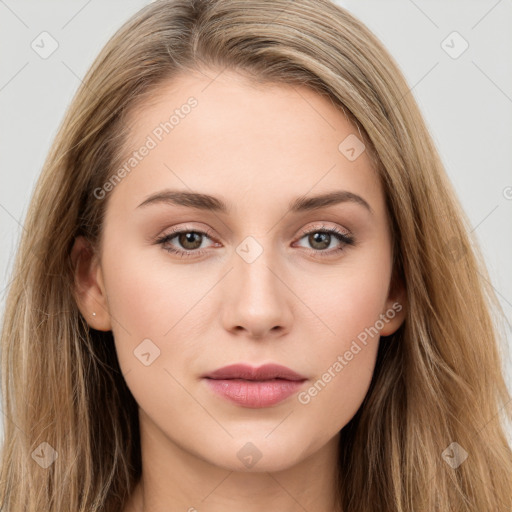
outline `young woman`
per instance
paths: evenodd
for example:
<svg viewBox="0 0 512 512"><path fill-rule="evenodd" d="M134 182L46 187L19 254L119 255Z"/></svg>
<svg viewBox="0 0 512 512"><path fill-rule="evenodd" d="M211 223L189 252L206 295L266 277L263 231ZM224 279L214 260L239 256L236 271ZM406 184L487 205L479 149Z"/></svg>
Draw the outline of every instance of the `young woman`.
<svg viewBox="0 0 512 512"><path fill-rule="evenodd" d="M345 10L326 0L159 0L142 9L117 32L97 58L72 103L47 160L30 205L7 299L2 336L3 427L0 509L11 512L106 512L217 511L502 512L511 510L512 453L505 432L504 418L510 419L510 398L501 369L498 307L480 253L417 106L395 62L371 32Z"/></svg>

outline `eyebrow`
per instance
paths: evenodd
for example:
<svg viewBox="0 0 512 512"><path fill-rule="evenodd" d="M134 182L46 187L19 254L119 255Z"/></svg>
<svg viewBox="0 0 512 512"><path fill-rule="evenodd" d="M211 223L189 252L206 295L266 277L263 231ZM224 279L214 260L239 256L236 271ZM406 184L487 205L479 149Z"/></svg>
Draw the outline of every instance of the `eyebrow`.
<svg viewBox="0 0 512 512"><path fill-rule="evenodd" d="M193 208L203 210L208 210L228 214L230 210L225 202L218 198L207 194L176 190L163 190L147 197L137 208L144 207L154 204L168 204ZM310 197L299 197L289 203L289 210L293 213L297 213L314 210L342 203L349 202L359 204L373 214L373 210L367 201L357 194L345 190L341 190Z"/></svg>

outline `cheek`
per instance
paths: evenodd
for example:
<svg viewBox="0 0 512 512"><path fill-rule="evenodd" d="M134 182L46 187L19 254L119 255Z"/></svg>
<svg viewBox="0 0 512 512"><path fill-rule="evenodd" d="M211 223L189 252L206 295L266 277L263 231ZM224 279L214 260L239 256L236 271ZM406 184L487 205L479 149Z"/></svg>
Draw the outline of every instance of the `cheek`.
<svg viewBox="0 0 512 512"><path fill-rule="evenodd" d="M322 331L321 337L327 341L331 347L335 346L341 350L355 338L369 329L374 333L373 327L382 325L378 321L381 314L385 312L391 273L391 255L384 242L377 250L363 250L347 253L346 257L338 266L330 268L321 274L317 273L306 276L301 276L299 296L307 298L307 303L321 321L320 327Z"/></svg>
<svg viewBox="0 0 512 512"><path fill-rule="evenodd" d="M140 249L130 249L126 243L121 255L105 247L103 265L114 339L119 364L130 390L142 408L155 414L164 414L162 421L169 423L172 413L195 405L180 383L191 389L200 371L209 366L197 367L198 354L205 353L204 341L212 339L211 327L222 302L209 300L219 277L207 272L198 277L200 272L192 265L181 265L167 260L165 250L146 251L144 258Z"/></svg>
<svg viewBox="0 0 512 512"><path fill-rule="evenodd" d="M180 384L183 380L182 371L192 368L200 348L193 341L189 321L197 310L191 310L212 285L193 283L189 274L183 272L179 266L168 268L150 258L143 260L137 252L125 249L121 257L105 252L104 265L105 285L109 299L109 308L112 319L112 329L119 363L127 384L138 404L144 409L161 418L161 425L170 425L176 412L193 406L193 402Z"/></svg>
<svg viewBox="0 0 512 512"><path fill-rule="evenodd" d="M302 415L314 430L317 418L322 418L323 434L326 440L343 428L354 416L360 407L366 395L372 379L379 341L377 339L366 345L357 341L332 354L329 363L319 375L304 391L298 394L297 399Z"/></svg>
<svg viewBox="0 0 512 512"><path fill-rule="evenodd" d="M333 435L347 424L357 411L365 397L372 379L380 340L379 331L379 321L387 289L377 279L377 272L364 275L365 279L356 279L356 275L345 280L343 290L330 293L331 300L326 304L322 318L334 333L329 332L326 336L316 338L314 357L316 373L309 386L297 397L305 417L312 418L322 417L327 435Z"/></svg>
<svg viewBox="0 0 512 512"><path fill-rule="evenodd" d="M352 259L332 272L330 278L317 282L315 292L306 295L309 299L308 303L322 321L321 328L324 335L316 337L315 351L314 355L317 372L312 383L298 398L307 415L322 415L333 432L342 427L351 419L360 406L368 390L374 370L379 343L379 335L382 324L381 316L386 310L386 302L391 270L391 256L383 250L367 254L361 251L356 259ZM302 286L313 285L312 281Z"/></svg>
<svg viewBox="0 0 512 512"><path fill-rule="evenodd" d="M105 285L109 299L109 309L114 319L113 324L120 324L115 327L125 337L127 332L149 337L162 338L191 308L207 291L209 287L197 280L197 276L183 270L186 267L170 263L166 265L164 256L155 251L147 257L141 257L141 251L126 249L121 256L113 256L113 252L108 255L106 251L104 261Z"/></svg>

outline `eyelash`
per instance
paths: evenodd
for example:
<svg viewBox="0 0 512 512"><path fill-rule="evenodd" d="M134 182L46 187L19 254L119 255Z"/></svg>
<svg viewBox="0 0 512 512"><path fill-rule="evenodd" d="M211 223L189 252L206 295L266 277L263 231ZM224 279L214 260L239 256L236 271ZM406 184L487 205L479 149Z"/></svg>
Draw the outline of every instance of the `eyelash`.
<svg viewBox="0 0 512 512"><path fill-rule="evenodd" d="M164 250L170 253L179 255L183 258L195 257L199 257L205 253L205 249L189 251L191 250L178 250L174 248L165 247L164 244L168 242L177 236L183 233L194 233L204 235L208 238L213 239L210 235L211 231L209 230L205 232L200 230L190 229L183 229L173 231L170 233L156 239L155 243L162 245ZM307 232L302 234L299 240L313 233L321 233L330 234L346 245L352 246L355 245L355 238L344 233L335 228L327 228L323 226L322 227L313 229ZM333 255L345 250L343 246L340 248L328 250L320 250L310 249L312 252L321 257L332 257Z"/></svg>

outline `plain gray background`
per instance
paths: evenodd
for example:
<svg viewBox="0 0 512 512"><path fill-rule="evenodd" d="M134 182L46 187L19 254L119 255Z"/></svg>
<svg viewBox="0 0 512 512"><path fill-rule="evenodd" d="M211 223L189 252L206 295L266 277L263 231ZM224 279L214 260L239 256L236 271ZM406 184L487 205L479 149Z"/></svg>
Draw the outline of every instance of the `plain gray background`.
<svg viewBox="0 0 512 512"><path fill-rule="evenodd" d="M400 66L423 113L447 170L477 235L490 272L491 280L506 314L508 323L505 344L512 345L512 106L512 0L346 0L337 2L359 18L381 39ZM143 0L104 1L94 0L29 1L0 0L0 110L0 178L0 231L2 242L0 250L0 316L3 312L10 271L33 187L65 111L86 71L102 47L124 21L148 2ZM49 51L54 43L59 45L51 55L43 57L32 47L45 38L44 51ZM512 390L512 362L506 360L506 372L509 385Z"/></svg>

